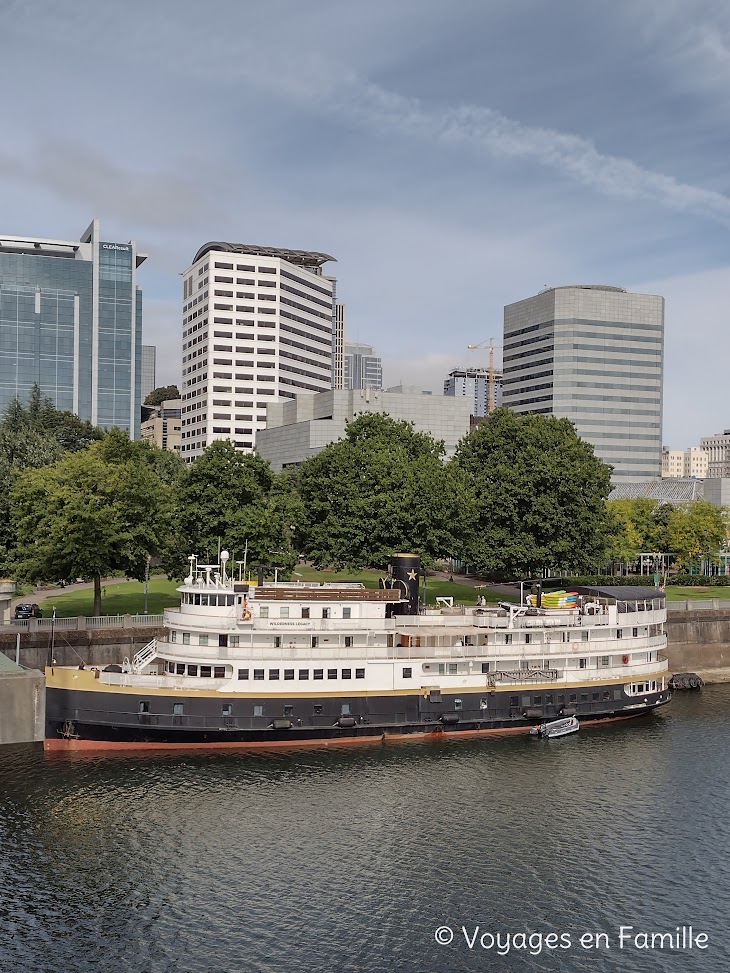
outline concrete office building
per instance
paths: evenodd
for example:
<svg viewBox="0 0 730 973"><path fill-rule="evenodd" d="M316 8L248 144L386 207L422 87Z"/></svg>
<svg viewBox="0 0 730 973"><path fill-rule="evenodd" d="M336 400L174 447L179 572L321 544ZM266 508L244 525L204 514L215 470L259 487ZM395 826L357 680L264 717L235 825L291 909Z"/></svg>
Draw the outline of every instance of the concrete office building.
<svg viewBox="0 0 730 973"><path fill-rule="evenodd" d="M98 220L94 220L78 242L23 236L0 235L0 412L16 398L26 402L35 384L60 410L68 410L102 428L121 427L133 438L139 438L141 387L142 292L137 285L137 269L146 258L132 242L103 242Z"/></svg>
<svg viewBox="0 0 730 973"><path fill-rule="evenodd" d="M382 389L382 362L380 357L376 355L375 350L372 346L360 343L346 343L344 358L344 387L348 389Z"/></svg>
<svg viewBox="0 0 730 973"><path fill-rule="evenodd" d="M303 393L321 392L331 388L335 302L335 280L322 274L322 266L335 258L323 253L211 241L200 248L183 276L182 455L187 462L196 459L213 440L230 439L240 451L252 451L258 431L266 425L266 411L268 404Z"/></svg>
<svg viewBox="0 0 730 973"><path fill-rule="evenodd" d="M663 297L631 293L617 287L598 285L578 285L548 289L531 298L506 306L504 311L503 404L520 413L545 413L573 420L580 436L594 445L596 455L614 467L613 484L661 476L661 454L664 315Z"/></svg>
<svg viewBox="0 0 730 973"><path fill-rule="evenodd" d="M142 345L141 372L141 398L143 404L147 397L156 387L156 346L148 345Z"/></svg>
<svg viewBox="0 0 730 973"><path fill-rule="evenodd" d="M706 453L708 463L706 477L711 478L725 478L730 477L730 430L725 430L723 433L701 438L701 449Z"/></svg>
<svg viewBox="0 0 730 973"><path fill-rule="evenodd" d="M346 319L346 308L344 303L337 302L335 306L335 320L333 334L333 348L332 377L331 388L336 389L345 388L345 366L344 355Z"/></svg>
<svg viewBox="0 0 730 973"><path fill-rule="evenodd" d="M158 406L149 409L149 417L141 423L141 438L156 445L159 449L180 452L181 434L181 417L182 399L165 400Z"/></svg>
<svg viewBox="0 0 730 973"><path fill-rule="evenodd" d="M444 382L444 396L465 396L472 404L472 417L477 418L484 418L489 412L489 370L484 368L457 368L452 370ZM495 371L494 378L494 402L495 408L502 404L502 371Z"/></svg>
<svg viewBox="0 0 730 973"><path fill-rule="evenodd" d="M453 456L458 443L470 430L470 403L466 398L433 396L413 387L403 387L403 391L357 390L333 390L312 396L302 395L291 401L270 404L267 410L267 426L257 434L256 448L260 455L271 462L275 470L297 466L332 443L344 437L347 423L363 413L386 413L394 419L413 421L416 431L427 432L445 443L447 457Z"/></svg>
<svg viewBox="0 0 730 973"><path fill-rule="evenodd" d="M709 451L701 446L694 446L684 450L678 450L662 449L662 478L686 477L705 478L708 474L708 467Z"/></svg>

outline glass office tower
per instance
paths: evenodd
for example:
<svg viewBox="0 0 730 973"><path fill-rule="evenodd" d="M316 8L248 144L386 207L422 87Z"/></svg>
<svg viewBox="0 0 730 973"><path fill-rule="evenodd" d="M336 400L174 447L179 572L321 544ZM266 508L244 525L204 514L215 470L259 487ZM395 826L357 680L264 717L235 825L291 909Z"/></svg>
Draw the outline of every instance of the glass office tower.
<svg viewBox="0 0 730 973"><path fill-rule="evenodd" d="M71 411L103 428L119 427L139 439L141 380L142 293L136 282L136 270L147 256L138 252L134 242L119 243L101 241L98 220L94 220L78 243L37 238L0 235L0 413L16 398L26 402L35 383L58 409Z"/></svg>

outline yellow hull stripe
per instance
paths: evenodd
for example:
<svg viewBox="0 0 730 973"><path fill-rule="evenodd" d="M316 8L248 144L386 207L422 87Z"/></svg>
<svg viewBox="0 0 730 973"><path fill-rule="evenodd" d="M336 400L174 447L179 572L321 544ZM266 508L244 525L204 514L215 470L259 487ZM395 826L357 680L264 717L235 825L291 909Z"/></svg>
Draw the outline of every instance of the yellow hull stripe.
<svg viewBox="0 0 730 973"><path fill-rule="evenodd" d="M272 691L234 691L200 690L192 688L108 685L96 678L93 670L68 669L57 667L46 667L46 688L115 694L196 698L258 698L275 699L344 697L391 696L427 696L432 689L418 687L397 689L363 690L348 687L335 690L319 689L296 690L297 682L293 683L290 692ZM459 696L468 693L510 692L514 694L552 691L561 692L577 689L594 690L638 681L642 682L669 676L668 668L659 671L633 676L630 672L624 677L615 677L592 681L505 684L498 686L491 686L487 684L456 687L433 687L433 691L440 691L442 695Z"/></svg>

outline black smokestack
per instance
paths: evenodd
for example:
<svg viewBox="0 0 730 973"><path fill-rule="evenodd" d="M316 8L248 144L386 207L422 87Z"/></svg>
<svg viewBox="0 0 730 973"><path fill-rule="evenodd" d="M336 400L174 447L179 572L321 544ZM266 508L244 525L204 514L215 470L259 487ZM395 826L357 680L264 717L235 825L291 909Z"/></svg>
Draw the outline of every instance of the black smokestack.
<svg viewBox="0 0 730 973"><path fill-rule="evenodd" d="M394 614L404 614L417 615L419 607L419 574L421 569L420 560L420 555L401 553L392 555L391 567L393 579L397 582L397 586L400 590L402 595L408 598L408 602L399 604L394 607Z"/></svg>

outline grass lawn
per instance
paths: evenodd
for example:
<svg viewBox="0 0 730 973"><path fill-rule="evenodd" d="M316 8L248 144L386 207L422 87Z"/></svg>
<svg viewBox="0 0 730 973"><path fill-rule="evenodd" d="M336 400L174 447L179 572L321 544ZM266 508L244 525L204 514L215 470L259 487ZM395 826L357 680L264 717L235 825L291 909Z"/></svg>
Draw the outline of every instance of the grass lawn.
<svg viewBox="0 0 730 973"><path fill-rule="evenodd" d="M730 600L730 586L726 587L720 586L697 587L693 586L677 586L667 585L665 591L668 602L687 599L694 600L706 600L716 598L725 600L726 599Z"/></svg>
<svg viewBox="0 0 730 973"><path fill-rule="evenodd" d="M102 585L102 615L133 614L142 614L144 610L144 583L131 581L118 584ZM54 606L58 617L81 616L91 616L93 612L93 588L50 597L41 604L45 617L51 617ZM149 582L148 614L161 614L164 608L178 606L180 598L175 589L180 581L169 581L163 577L152 577Z"/></svg>

